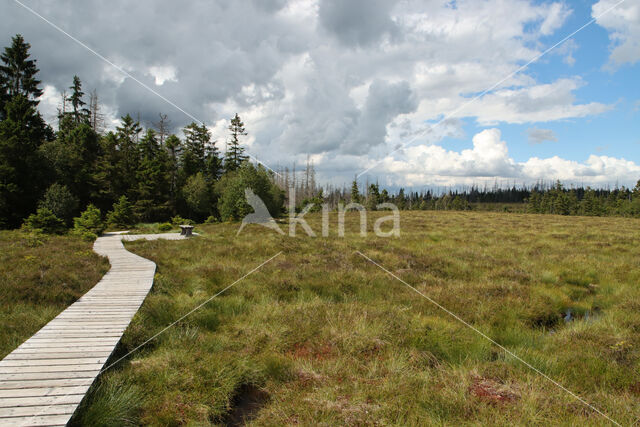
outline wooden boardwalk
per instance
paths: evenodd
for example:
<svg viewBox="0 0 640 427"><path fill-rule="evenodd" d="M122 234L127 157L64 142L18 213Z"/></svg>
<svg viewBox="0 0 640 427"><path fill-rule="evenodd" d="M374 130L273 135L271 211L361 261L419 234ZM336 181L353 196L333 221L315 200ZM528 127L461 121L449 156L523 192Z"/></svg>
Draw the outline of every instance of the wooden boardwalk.
<svg viewBox="0 0 640 427"><path fill-rule="evenodd" d="M133 235L122 235L118 233L108 233L94 242L94 251L109 258L111 269L94 287L1 361L0 366L0 426L65 426L109 357L152 286L156 267L155 263L125 250L121 240L152 239L183 239L179 234Z"/></svg>

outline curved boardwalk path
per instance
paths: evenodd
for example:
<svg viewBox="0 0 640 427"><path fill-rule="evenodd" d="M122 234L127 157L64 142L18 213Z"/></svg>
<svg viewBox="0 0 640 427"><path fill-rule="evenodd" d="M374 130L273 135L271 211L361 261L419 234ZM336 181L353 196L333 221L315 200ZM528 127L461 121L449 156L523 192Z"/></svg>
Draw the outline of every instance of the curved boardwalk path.
<svg viewBox="0 0 640 427"><path fill-rule="evenodd" d="M0 426L25 426L66 425L112 352L152 286L156 267L155 263L125 250L121 240L152 239L184 239L179 234L125 235L118 233L108 233L94 241L94 251L109 258L111 269L94 287L1 361L0 366Z"/></svg>

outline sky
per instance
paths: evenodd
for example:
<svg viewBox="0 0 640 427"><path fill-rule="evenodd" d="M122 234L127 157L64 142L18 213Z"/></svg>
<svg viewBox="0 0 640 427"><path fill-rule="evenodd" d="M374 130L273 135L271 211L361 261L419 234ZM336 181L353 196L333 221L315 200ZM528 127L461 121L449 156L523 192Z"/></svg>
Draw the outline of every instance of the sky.
<svg viewBox="0 0 640 427"><path fill-rule="evenodd" d="M568 185L633 186L640 178L640 0L558 1L498 0L285 0L96 2L5 0L0 5L0 40L6 47L17 32L31 44L45 92L39 107L45 118L54 124L62 93L77 74L86 92L96 89L110 128L127 112L149 127L164 112L176 131L194 119L208 125L219 149L223 152L230 118L237 112L245 122L248 134L243 142L250 156L275 169L296 164L299 170L310 157L322 183L347 184L357 176L360 182L377 182L389 188L441 188L464 185L523 184L561 180Z"/></svg>

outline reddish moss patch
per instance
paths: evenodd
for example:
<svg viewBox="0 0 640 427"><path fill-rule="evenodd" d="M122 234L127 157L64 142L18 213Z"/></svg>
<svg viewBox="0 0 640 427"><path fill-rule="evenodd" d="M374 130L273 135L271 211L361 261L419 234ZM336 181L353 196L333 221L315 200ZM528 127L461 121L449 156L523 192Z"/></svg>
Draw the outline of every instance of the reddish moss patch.
<svg viewBox="0 0 640 427"><path fill-rule="evenodd" d="M469 393L475 397L490 404L499 404L512 402L517 400L521 397L506 385L492 379L480 377L474 377L471 385L468 390Z"/></svg>

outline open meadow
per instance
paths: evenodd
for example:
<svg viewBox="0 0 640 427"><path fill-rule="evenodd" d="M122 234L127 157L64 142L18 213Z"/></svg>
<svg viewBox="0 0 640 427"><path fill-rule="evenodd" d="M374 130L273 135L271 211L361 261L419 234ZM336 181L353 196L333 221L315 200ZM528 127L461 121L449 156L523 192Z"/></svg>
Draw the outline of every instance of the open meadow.
<svg viewBox="0 0 640 427"><path fill-rule="evenodd" d="M159 264L154 287L124 336L114 360L122 356L277 253L281 254L103 374L73 421L85 425L153 424L158 425L238 424L244 419L256 425L302 424L399 425L451 424L605 424L608 420L411 289L409 284L621 424L632 424L640 418L640 271L637 267L640 221L631 219L462 212L402 212L400 238L380 238L371 233L374 215L370 215L367 238L359 236L358 216L348 214L346 237L337 237L336 216L330 217L331 236L320 237L321 215L310 216L309 223L319 237L307 237L299 227L297 237L284 236L253 224L236 236L239 224L215 224L196 227L203 235L183 242L128 242L126 248ZM395 279L358 254L358 250L403 280Z"/></svg>
<svg viewBox="0 0 640 427"><path fill-rule="evenodd" d="M0 231L0 360L41 328L59 313L93 287L109 268L109 262L92 251L92 243L73 236L49 236L40 234L26 233L17 231Z"/></svg>

